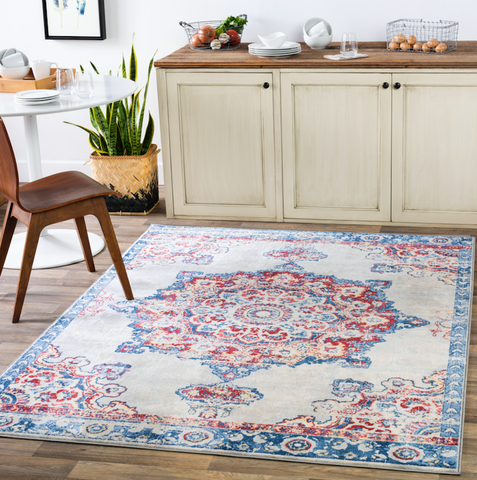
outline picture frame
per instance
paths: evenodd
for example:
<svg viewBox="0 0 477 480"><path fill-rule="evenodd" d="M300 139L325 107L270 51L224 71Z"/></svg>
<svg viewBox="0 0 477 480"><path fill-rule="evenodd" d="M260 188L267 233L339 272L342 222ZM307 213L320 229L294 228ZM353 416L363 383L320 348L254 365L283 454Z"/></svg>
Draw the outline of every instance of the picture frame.
<svg viewBox="0 0 477 480"><path fill-rule="evenodd" d="M104 5L104 0L42 0L45 39L52 40L104 40L106 36Z"/></svg>

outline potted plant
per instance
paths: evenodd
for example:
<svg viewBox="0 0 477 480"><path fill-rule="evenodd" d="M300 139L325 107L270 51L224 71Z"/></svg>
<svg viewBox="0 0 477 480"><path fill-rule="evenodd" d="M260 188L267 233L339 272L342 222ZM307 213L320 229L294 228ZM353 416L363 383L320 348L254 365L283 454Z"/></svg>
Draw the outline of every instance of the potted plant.
<svg viewBox="0 0 477 480"><path fill-rule="evenodd" d="M143 127L150 76L154 60L155 53L149 64L146 85L129 98L106 105L105 111L100 107L90 108L90 118L92 129L68 122L67 123L80 128L89 133L89 143L94 151L90 156L93 178L100 183L123 195L123 197L111 196L105 198L110 213L147 214L159 203L157 155L160 150L152 141L154 133L154 120L149 112L147 125L143 135ZM131 49L128 73L123 55L120 75L136 82L137 76L137 59L133 41ZM94 71L99 74L94 64L90 62ZM140 96L143 91L142 106Z"/></svg>

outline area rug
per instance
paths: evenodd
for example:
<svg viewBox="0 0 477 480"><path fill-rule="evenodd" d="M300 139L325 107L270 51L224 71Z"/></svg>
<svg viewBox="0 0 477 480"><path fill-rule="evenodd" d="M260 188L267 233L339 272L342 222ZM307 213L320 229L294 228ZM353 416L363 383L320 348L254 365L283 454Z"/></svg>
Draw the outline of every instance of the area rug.
<svg viewBox="0 0 477 480"><path fill-rule="evenodd" d="M448 473L459 473L462 450L463 420L473 281L474 243L471 237L456 237L174 227L152 225L124 256L136 300L126 301L113 268L106 273L0 377L0 436L173 450L341 465Z"/></svg>

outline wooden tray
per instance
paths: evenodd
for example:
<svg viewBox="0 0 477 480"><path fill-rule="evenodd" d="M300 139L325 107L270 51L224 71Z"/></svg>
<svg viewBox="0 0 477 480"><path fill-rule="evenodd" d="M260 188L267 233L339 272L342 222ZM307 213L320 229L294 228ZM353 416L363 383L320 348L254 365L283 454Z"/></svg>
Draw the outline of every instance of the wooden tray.
<svg viewBox="0 0 477 480"><path fill-rule="evenodd" d="M56 88L56 68L52 68L54 69L50 69L50 76L39 80L35 80L31 68L29 73L21 80L5 79L0 76L0 92L7 93L14 93L27 90L46 89L52 89Z"/></svg>

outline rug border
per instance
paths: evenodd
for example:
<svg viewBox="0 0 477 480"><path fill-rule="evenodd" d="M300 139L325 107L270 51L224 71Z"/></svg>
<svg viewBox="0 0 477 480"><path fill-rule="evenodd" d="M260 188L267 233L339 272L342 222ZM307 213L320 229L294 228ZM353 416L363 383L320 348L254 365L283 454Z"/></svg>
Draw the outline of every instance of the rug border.
<svg viewBox="0 0 477 480"><path fill-rule="evenodd" d="M476 241L475 237L468 235L397 234L391 233L347 232L340 232L317 230L284 230L279 228L275 229L228 227L179 226L158 224L150 224L147 228L122 255L126 267L129 262L127 260L132 251L140 249L141 241L151 230L176 228L200 230L229 231L254 232L282 232L288 234L295 232L301 232L314 234L321 233L327 235L337 234L346 235L377 235L387 237L405 236L416 237L439 237L466 238L472 240L472 251L471 274L469 293L468 333L467 338L462 399L461 418L461 426L459 436L459 447L460 453L455 470L450 470L437 467L431 470L427 467L413 465L385 464L337 460L328 460L324 458L286 457L273 454L264 455L253 453L242 454L237 452L227 452L212 450L205 448L197 449L178 446L139 445L119 443L112 441L102 441L74 439L55 439L41 435L17 434L11 433L6 435L0 430L0 438L15 438L31 440L89 445L110 446L124 448L133 448L153 450L214 455L242 458L249 458L321 465L344 466L411 472L432 473L452 475L461 475L465 418L465 405L469 364L473 297ZM116 272L114 265L113 264L45 330L1 373L0 377L5 375L34 345L60 322L66 322L63 329L72 321L66 318L71 312L77 303L101 284L102 287L107 285L115 278Z"/></svg>

